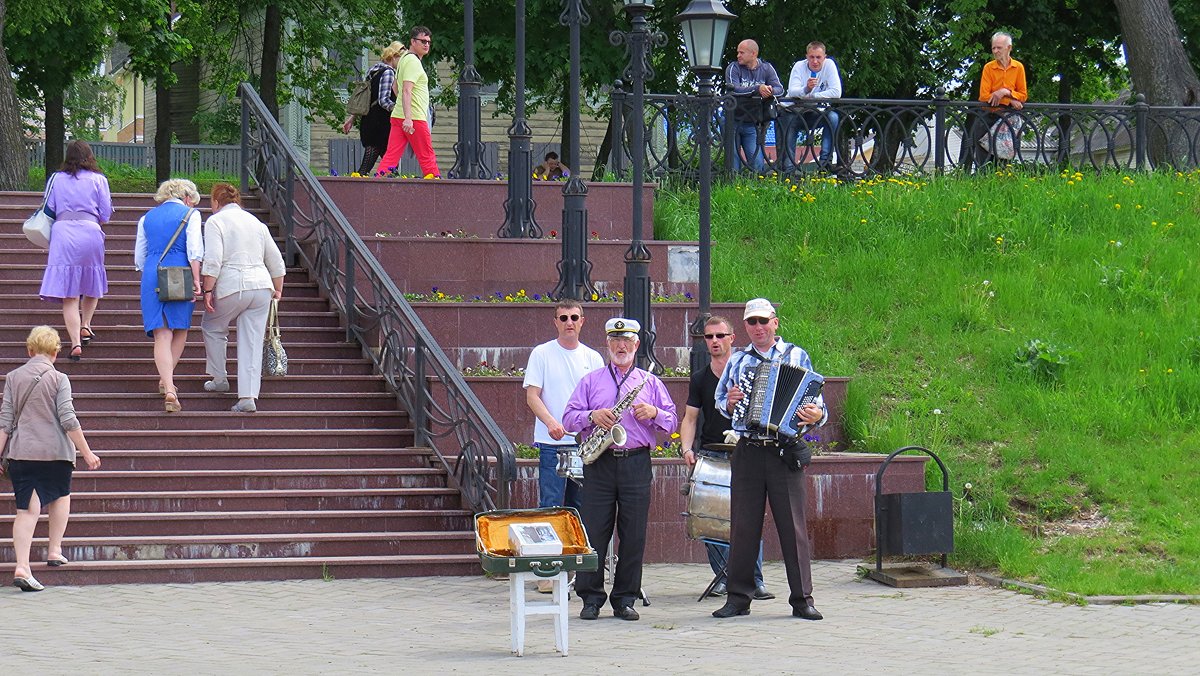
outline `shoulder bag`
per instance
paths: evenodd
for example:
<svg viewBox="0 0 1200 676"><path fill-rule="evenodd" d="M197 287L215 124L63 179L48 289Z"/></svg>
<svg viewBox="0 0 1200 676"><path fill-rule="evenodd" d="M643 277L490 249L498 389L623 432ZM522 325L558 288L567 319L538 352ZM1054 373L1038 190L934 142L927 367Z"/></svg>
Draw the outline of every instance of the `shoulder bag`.
<svg viewBox="0 0 1200 676"><path fill-rule="evenodd" d="M281 340L281 333L278 321L278 299L272 299L269 312L266 331L264 339L263 368L263 375L278 377L286 376L288 368L288 358Z"/></svg>
<svg viewBox="0 0 1200 676"><path fill-rule="evenodd" d="M40 207L24 223L22 227L23 233L30 242L42 248L48 248L55 215L54 211L48 207L48 198L51 190L55 175L52 174L46 186L44 198Z"/></svg>
<svg viewBox="0 0 1200 676"><path fill-rule="evenodd" d="M158 262L157 273L157 284L156 293L159 300L164 302L192 300L194 296L194 279L191 266L162 266L162 261L181 233L184 229L193 209L188 209L171 239L166 246Z"/></svg>
<svg viewBox="0 0 1200 676"><path fill-rule="evenodd" d="M14 431L19 421L21 412L25 404L37 386L45 375L54 369L50 368L45 370L36 376L30 389L20 401L15 405L13 421ZM8 444L11 440L12 436L10 433L4 448L0 453L0 478L7 478L10 460L8 456Z"/></svg>

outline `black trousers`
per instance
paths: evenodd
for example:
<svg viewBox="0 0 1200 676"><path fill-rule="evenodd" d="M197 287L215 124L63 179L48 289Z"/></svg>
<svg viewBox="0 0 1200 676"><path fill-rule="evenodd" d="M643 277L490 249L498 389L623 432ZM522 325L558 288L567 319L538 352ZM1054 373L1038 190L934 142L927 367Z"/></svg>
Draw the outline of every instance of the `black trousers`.
<svg viewBox="0 0 1200 676"><path fill-rule="evenodd" d="M975 168L981 168L994 159L990 149L984 148L981 142L987 138L993 124L1001 118L999 114L986 109L972 109L968 111L967 126L967 136L960 154L960 166L966 170L973 164Z"/></svg>
<svg viewBox="0 0 1200 676"><path fill-rule="evenodd" d="M584 489L582 493L581 517L591 545L597 552L600 564L597 571L576 573L575 591L585 605L603 606L607 598L614 608L632 605L640 596L643 562L650 502L652 474L650 453L645 451L628 457L617 457L607 451L585 469ZM618 557L611 595L605 595L603 569L615 525L618 541Z"/></svg>
<svg viewBox="0 0 1200 676"><path fill-rule="evenodd" d="M740 607L749 607L755 586L754 573L764 523L766 502L769 501L780 542L790 591L789 602L796 609L812 604L811 547L807 531L805 511L805 471L789 471L779 457L777 448L765 447L744 438L739 443L731 458L731 546L728 569L728 602Z"/></svg>

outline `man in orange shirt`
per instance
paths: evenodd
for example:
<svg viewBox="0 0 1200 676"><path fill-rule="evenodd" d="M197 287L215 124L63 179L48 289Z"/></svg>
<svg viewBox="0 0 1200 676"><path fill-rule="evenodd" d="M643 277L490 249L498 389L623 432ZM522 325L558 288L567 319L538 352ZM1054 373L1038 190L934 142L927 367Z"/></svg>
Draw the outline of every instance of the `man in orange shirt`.
<svg viewBox="0 0 1200 676"><path fill-rule="evenodd" d="M992 158L992 153L980 143L994 123L1007 113L1021 110L1028 96L1024 66L1018 61L1011 58L1012 36L1004 32L997 32L991 38L991 51L995 59L984 65L978 99L990 107L969 110L970 130L961 158L965 161L969 151L973 151L975 166L981 166Z"/></svg>

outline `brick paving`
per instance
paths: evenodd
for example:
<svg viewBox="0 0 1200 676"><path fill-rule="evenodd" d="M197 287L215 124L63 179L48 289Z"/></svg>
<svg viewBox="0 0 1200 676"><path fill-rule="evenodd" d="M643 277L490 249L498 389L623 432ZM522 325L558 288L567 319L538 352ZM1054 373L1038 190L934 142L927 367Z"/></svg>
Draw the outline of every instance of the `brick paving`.
<svg viewBox="0 0 1200 676"><path fill-rule="evenodd" d="M782 598L753 604L752 615L720 621L709 616L720 600L694 601L708 580L708 566L691 564L648 565L644 585L653 605L639 608L641 622L617 621L606 608L598 622L578 621L579 601L572 599L568 658L554 652L552 622L546 616L530 617L524 658L509 654L507 583L478 577L54 587L35 595L7 587L0 591L0 660L4 674L86 673L187 674L204 673L479 673L516 674L620 668L623 674L740 672L757 674L854 672L859 673L1193 673L1197 638L1200 634L1200 607L1192 605L1076 606L1050 602L1015 592L976 586L899 590L855 578L856 561L815 562L815 598L826 620L811 623L790 617L781 563L766 563L767 584ZM53 571L44 571L41 581L53 586Z"/></svg>

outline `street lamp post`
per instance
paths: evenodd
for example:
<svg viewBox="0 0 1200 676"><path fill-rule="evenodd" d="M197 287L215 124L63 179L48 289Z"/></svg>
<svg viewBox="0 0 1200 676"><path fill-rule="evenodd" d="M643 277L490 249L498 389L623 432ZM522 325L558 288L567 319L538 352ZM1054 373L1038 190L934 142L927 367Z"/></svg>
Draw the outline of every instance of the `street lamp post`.
<svg viewBox="0 0 1200 676"><path fill-rule="evenodd" d="M632 82L632 114L629 119L632 125L633 200L632 217L632 243L625 255L626 269L623 297L623 315L641 323L642 334L637 357L638 366L662 373L663 368L654 355L655 332L651 324L649 267L651 255L644 242L642 193L644 181L645 129L644 98L646 80L655 76L648 60L652 43L665 43L665 36L661 33L648 31L646 13L654 7L653 0L623 0L625 10L631 21L631 31L627 33L615 31L609 35L613 44L626 44L630 59L624 75L625 80Z"/></svg>
<svg viewBox="0 0 1200 676"><path fill-rule="evenodd" d="M719 0L693 0L684 11L675 17L681 26L690 68L698 76L701 110L696 132L696 141L699 145L700 180L699 191L699 315L690 328L692 343L690 363L693 374L707 367L710 357L703 336L706 323L711 314L711 127L715 89L715 79L721 71L721 59L730 24L737 17L728 11Z"/></svg>
<svg viewBox="0 0 1200 676"><path fill-rule="evenodd" d="M458 141L454 147L456 161L449 174L453 178L491 179L491 169L483 163L483 145L481 139L481 92L482 80L474 65L474 43L473 0L464 0L464 65L459 81L458 124Z"/></svg>
<svg viewBox="0 0 1200 676"><path fill-rule="evenodd" d="M560 279L552 294L556 298L570 298L578 300L590 300L595 290L590 278L592 265L587 254L588 216L586 205L587 187L581 176L579 147L580 137L579 91L580 85L580 27L590 22L590 18L583 6L583 0L564 0L564 9L559 22L570 27L570 85L567 123L568 127L569 151L566 162L571 172L563 189L562 238L562 255L558 267Z"/></svg>
<svg viewBox="0 0 1200 676"><path fill-rule="evenodd" d="M543 233L534 216L536 205L532 196L531 130L527 123L525 115L525 0L516 0L516 36L515 55L516 59L515 104L514 120L508 131L510 143L509 158L508 197L504 204L506 214L505 221L498 231L498 236L504 238L541 238Z"/></svg>

